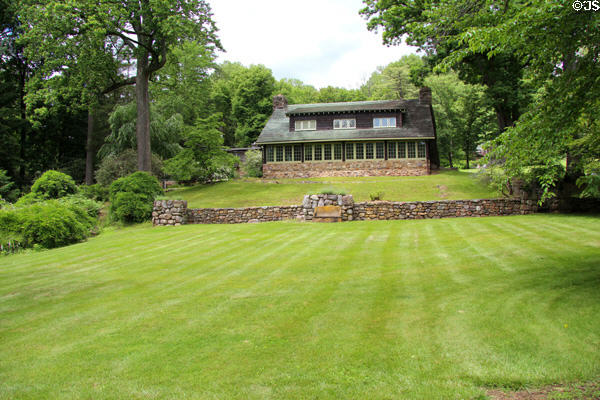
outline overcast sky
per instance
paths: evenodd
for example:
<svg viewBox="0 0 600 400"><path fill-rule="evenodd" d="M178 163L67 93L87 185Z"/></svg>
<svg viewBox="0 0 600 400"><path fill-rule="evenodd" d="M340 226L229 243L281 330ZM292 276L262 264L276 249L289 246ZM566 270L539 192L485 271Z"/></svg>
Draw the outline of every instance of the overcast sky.
<svg viewBox="0 0 600 400"><path fill-rule="evenodd" d="M387 47L382 44L381 35L366 30L366 22L357 12L363 7L362 0L209 0L219 29L219 36L226 52L220 54L218 61L238 61L247 66L251 64L262 64L271 69L276 79L295 78L318 88L330 85L356 89L379 66L398 60L402 55L415 53L415 49L404 45Z"/></svg>

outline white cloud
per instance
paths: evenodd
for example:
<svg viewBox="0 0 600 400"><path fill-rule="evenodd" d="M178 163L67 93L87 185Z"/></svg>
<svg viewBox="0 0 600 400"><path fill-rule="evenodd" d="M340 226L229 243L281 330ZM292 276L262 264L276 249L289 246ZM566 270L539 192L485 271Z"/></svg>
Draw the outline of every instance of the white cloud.
<svg viewBox="0 0 600 400"><path fill-rule="evenodd" d="M379 66L387 64L398 59L403 55L415 52L414 48L404 46L387 47L382 44L381 36L367 30L365 21L357 12L364 6L360 0L306 0L302 1L272 0L210 0L221 40L226 52L220 55L219 60L239 61L244 64L263 64L272 70L276 78L296 78L317 87L323 87L328 85L355 88Z"/></svg>

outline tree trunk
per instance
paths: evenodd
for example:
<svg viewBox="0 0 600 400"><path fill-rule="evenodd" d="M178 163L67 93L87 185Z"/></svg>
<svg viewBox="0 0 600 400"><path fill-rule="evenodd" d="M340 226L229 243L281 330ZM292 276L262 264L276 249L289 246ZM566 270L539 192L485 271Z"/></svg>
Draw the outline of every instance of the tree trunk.
<svg viewBox="0 0 600 400"><path fill-rule="evenodd" d="M92 185L94 182L93 172L95 151L93 140L94 130L94 114L91 106L88 110L87 140L86 143L86 158L85 181L85 185Z"/></svg>
<svg viewBox="0 0 600 400"><path fill-rule="evenodd" d="M453 144L452 138L450 136L450 144L448 153L449 167L452 168L453 168L452 150Z"/></svg>
<svg viewBox="0 0 600 400"><path fill-rule="evenodd" d="M136 92L137 114L136 132L137 144L138 170L143 171L151 172L151 157L150 134L150 106L148 89L149 85L148 59L149 53L142 51L137 58Z"/></svg>
<svg viewBox="0 0 600 400"><path fill-rule="evenodd" d="M21 61L20 69L19 90L20 122L20 160L19 177L21 186L25 185L26 159L27 131L26 108L24 99L25 93L25 86L27 73L26 68L26 62Z"/></svg>

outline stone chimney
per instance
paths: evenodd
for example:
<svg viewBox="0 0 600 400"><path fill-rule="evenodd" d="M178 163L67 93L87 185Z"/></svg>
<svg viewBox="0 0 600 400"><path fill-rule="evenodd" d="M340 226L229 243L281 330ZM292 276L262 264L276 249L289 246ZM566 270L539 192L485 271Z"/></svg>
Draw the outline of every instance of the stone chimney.
<svg viewBox="0 0 600 400"><path fill-rule="evenodd" d="M288 104L287 100L285 96L281 94L279 94L273 97L273 110L280 109L287 109Z"/></svg>
<svg viewBox="0 0 600 400"><path fill-rule="evenodd" d="M432 93L430 88L428 87L421 87L419 93L419 103L423 105L431 105L432 103Z"/></svg>

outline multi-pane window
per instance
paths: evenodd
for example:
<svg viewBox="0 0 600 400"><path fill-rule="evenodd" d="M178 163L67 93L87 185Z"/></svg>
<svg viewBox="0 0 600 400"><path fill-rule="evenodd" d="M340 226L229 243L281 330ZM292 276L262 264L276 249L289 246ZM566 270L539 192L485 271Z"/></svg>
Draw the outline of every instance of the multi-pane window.
<svg viewBox="0 0 600 400"><path fill-rule="evenodd" d="M354 159L354 144L352 143L346 143L346 160L350 160Z"/></svg>
<svg viewBox="0 0 600 400"><path fill-rule="evenodd" d="M379 159L384 159L385 157L385 147L384 143L380 142L377 142L376 145L376 158Z"/></svg>
<svg viewBox="0 0 600 400"><path fill-rule="evenodd" d="M319 161L322 160L322 145L320 144L316 144L314 147L314 159L315 161Z"/></svg>
<svg viewBox="0 0 600 400"><path fill-rule="evenodd" d="M364 157L364 144L362 143L356 143L355 146L356 155L356 159L363 159Z"/></svg>
<svg viewBox="0 0 600 400"><path fill-rule="evenodd" d="M397 158L397 143L395 142L388 142L388 159L393 159Z"/></svg>
<svg viewBox="0 0 600 400"><path fill-rule="evenodd" d="M406 158L406 142L399 142L398 145L398 158Z"/></svg>
<svg viewBox="0 0 600 400"><path fill-rule="evenodd" d="M418 142L418 158L426 158L426 147L425 142Z"/></svg>
<svg viewBox="0 0 600 400"><path fill-rule="evenodd" d="M354 119L335 119L333 124L333 128L336 129L351 129L356 127L356 120Z"/></svg>
<svg viewBox="0 0 600 400"><path fill-rule="evenodd" d="M296 131L309 130L316 130L316 120L296 120L295 123L295 129Z"/></svg>
<svg viewBox="0 0 600 400"><path fill-rule="evenodd" d="M332 159L331 144L324 144L323 147L323 155L324 155L323 159L326 160L330 160Z"/></svg>
<svg viewBox="0 0 600 400"><path fill-rule="evenodd" d="M374 157L374 144L372 143L366 143L365 146L365 158L368 159L373 159Z"/></svg>
<svg viewBox="0 0 600 400"><path fill-rule="evenodd" d="M302 161L302 149L300 145L294 145L294 161Z"/></svg>
<svg viewBox="0 0 600 400"><path fill-rule="evenodd" d="M304 153L305 161L312 161L312 150L313 146L309 144L305 145L304 146Z"/></svg>
<svg viewBox="0 0 600 400"><path fill-rule="evenodd" d="M277 146L276 149L276 161L278 162L282 162L283 160L283 146Z"/></svg>
<svg viewBox="0 0 600 400"><path fill-rule="evenodd" d="M334 146L334 160L342 160L342 152L343 148L341 143L335 143Z"/></svg>
<svg viewBox="0 0 600 400"><path fill-rule="evenodd" d="M266 149L266 156L267 162L274 162L274 147L272 146L267 146Z"/></svg>
<svg viewBox="0 0 600 400"><path fill-rule="evenodd" d="M292 146L290 145L286 145L285 148L285 160L286 162L291 161L293 161L292 154Z"/></svg>
<svg viewBox="0 0 600 400"><path fill-rule="evenodd" d="M416 143L414 142L407 142L407 152L408 158L416 158Z"/></svg>
<svg viewBox="0 0 600 400"><path fill-rule="evenodd" d="M386 118L373 118L373 127L376 128L381 128L396 127L396 117L388 117Z"/></svg>

